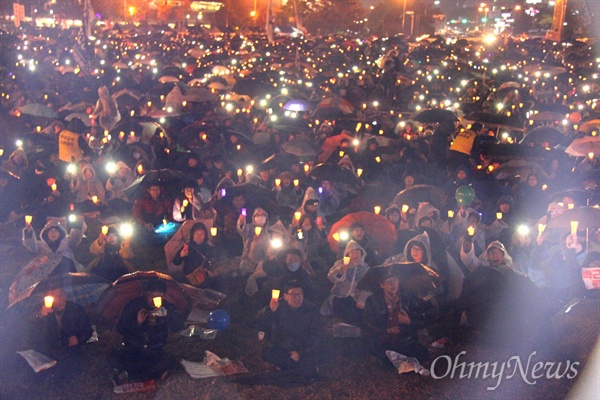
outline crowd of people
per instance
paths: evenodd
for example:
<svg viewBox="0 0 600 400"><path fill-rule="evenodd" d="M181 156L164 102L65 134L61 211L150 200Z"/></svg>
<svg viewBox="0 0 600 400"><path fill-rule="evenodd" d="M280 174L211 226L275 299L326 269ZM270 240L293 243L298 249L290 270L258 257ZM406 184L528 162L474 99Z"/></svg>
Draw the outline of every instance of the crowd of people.
<svg viewBox="0 0 600 400"><path fill-rule="evenodd" d="M503 122L442 116L418 119L420 109L437 105L441 97L452 98L465 110L484 112L508 78L478 77L452 61L471 44L450 45L438 40L410 48L404 42L363 41L336 38L282 39L275 43L234 35L217 38L169 32L164 43L138 38L141 50L132 51L134 37L118 27L97 34L101 41L119 44L97 52L96 58L106 58L106 70L78 75L68 73L27 80L25 67L12 72L5 61L16 53L11 45L36 36L36 32L8 34L4 39L2 116L29 131L19 133L24 142L4 155L0 175L0 221L3 227L22 226L22 246L35 257L60 256L52 275L86 271L112 281L141 267L144 249L165 246L179 228L183 241L166 254L163 270L179 282L228 294L227 307L252 311L271 344L263 350L263 360L314 378L328 355L322 341L324 319L359 326L369 352L382 367L390 367L387 349L427 363L431 349L467 335L465 326L487 334L490 341L506 344L552 346L551 317L573 298L597 299L598 281L586 278L600 267L600 233L598 221L579 221L580 228L557 223L563 214L578 210L594 217L600 174L598 154L570 157L563 150L579 137L595 138L599 129L576 130L598 116L592 96L570 108L568 101L582 99L573 80L558 79L558 96L542 94L542 79L511 87L502 106L514 113L495 116ZM117 327L125 345L114 364L122 379L163 379L175 361L162 353L170 331L182 330L186 316L165 301L158 305L152 299L165 297L164 282L149 280L143 295L124 306ZM35 333L48 347L79 348L92 334L90 321L81 308L56 292L54 306L37 308ZM554 43L507 40L494 59L499 65L503 54L518 65L517 51L527 51L542 71L550 64L572 69L584 49L556 49ZM534 114L568 108L575 123L560 126L560 136L538 135L525 144L511 144L515 138L534 132L524 128L531 114L532 126L559 131ZM384 218L385 235L366 222L355 221L345 230L334 230L336 222L361 211ZM19 111L32 104L45 104L57 117L45 119ZM93 260L82 266L74 251L83 242ZM137 62L149 55L165 60L158 74L153 60L146 65ZM74 93L66 106L65 84ZM55 63L68 53L59 47ZM311 75L318 84L301 86ZM196 37L203 45L183 45ZM53 93L41 101L36 91ZM50 43L37 44L42 55ZM428 69L412 64L422 58ZM317 68L336 73L319 75Z"/></svg>

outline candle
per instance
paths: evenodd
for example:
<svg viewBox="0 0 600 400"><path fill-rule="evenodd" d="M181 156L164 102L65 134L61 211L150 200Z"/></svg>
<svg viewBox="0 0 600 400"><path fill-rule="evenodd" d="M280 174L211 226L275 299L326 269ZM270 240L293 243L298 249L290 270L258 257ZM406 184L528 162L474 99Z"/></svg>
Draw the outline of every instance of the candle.
<svg viewBox="0 0 600 400"><path fill-rule="evenodd" d="M301 216L302 218L302 213L300 211L296 211L294 214L294 218L297 220L300 220Z"/></svg>
<svg viewBox="0 0 600 400"><path fill-rule="evenodd" d="M30 225L32 221L33 217L34 216L28 215L25 216L25 221L26 225Z"/></svg>
<svg viewBox="0 0 600 400"><path fill-rule="evenodd" d="M497 220L501 220L503 216L502 212L497 212L496 215Z"/></svg>
<svg viewBox="0 0 600 400"><path fill-rule="evenodd" d="M453 218L454 216L454 211L452 210L448 210L448 218Z"/></svg>
<svg viewBox="0 0 600 400"><path fill-rule="evenodd" d="M344 154L344 151L339 151L339 156L340 158L344 156L345 152Z"/></svg>
<svg viewBox="0 0 600 400"><path fill-rule="evenodd" d="M545 225L541 223L539 224L538 225L538 232L539 236L541 236L545 229Z"/></svg>
<svg viewBox="0 0 600 400"><path fill-rule="evenodd" d="M280 295L280 290L274 289L272 291L272 299L274 300L278 300Z"/></svg>
<svg viewBox="0 0 600 400"><path fill-rule="evenodd" d="M218 231L218 228L216 227L211 227L210 230L210 232L213 237L217 235Z"/></svg>
<svg viewBox="0 0 600 400"><path fill-rule="evenodd" d="M184 208L188 206L189 202L187 199L184 199L182 202L182 207L184 207Z"/></svg>
<svg viewBox="0 0 600 400"><path fill-rule="evenodd" d="M588 157L591 161L594 157L594 153L593 152L590 152L588 153Z"/></svg>
<svg viewBox="0 0 600 400"><path fill-rule="evenodd" d="M376 156L375 159L376 162L379 163L381 162L381 158L380 156Z"/></svg>
<svg viewBox="0 0 600 400"><path fill-rule="evenodd" d="M44 306L47 308L52 308L54 300L54 297L52 296L45 296L44 299Z"/></svg>
<svg viewBox="0 0 600 400"><path fill-rule="evenodd" d="M306 164L305 164L303 168L304 168L304 172L307 173L310 169L310 165Z"/></svg>
<svg viewBox="0 0 600 400"><path fill-rule="evenodd" d="M572 203L571 203L567 205L568 209L571 210L569 209L574 209L575 205Z"/></svg>
<svg viewBox="0 0 600 400"><path fill-rule="evenodd" d="M153 299L153 303L156 308L160 308L162 305L162 298L160 297L154 297Z"/></svg>
<svg viewBox="0 0 600 400"><path fill-rule="evenodd" d="M542 187L542 189L543 191L547 190L548 186L547 184L543 184Z"/></svg>
<svg viewBox="0 0 600 400"><path fill-rule="evenodd" d="M165 224L165 227L168 223L167 219L165 217L162 221L164 226Z"/></svg>
<svg viewBox="0 0 600 400"><path fill-rule="evenodd" d="M357 172L357 176L360 177L362 175L363 171L363 169L361 168L359 168L355 171Z"/></svg>
<svg viewBox="0 0 600 400"><path fill-rule="evenodd" d="M578 228L578 221L570 221L571 229L571 235L576 237L577 232Z"/></svg>
<svg viewBox="0 0 600 400"><path fill-rule="evenodd" d="M54 193L57 189L57 187L56 183L54 183L51 185L51 189Z"/></svg>
<svg viewBox="0 0 600 400"><path fill-rule="evenodd" d="M275 178L275 184L278 188L281 184L281 179L277 178L276 180Z"/></svg>
<svg viewBox="0 0 600 400"><path fill-rule="evenodd" d="M137 170L140 175L143 174L144 170L143 171L143 167L141 164L137 166Z"/></svg>
<svg viewBox="0 0 600 400"><path fill-rule="evenodd" d="M379 206L374 206L374 212L375 214L379 214L381 210L381 207Z"/></svg>
<svg viewBox="0 0 600 400"><path fill-rule="evenodd" d="M261 234L262 230L262 228L257 226L258 227L255 227L254 231L256 236L259 236Z"/></svg>
<svg viewBox="0 0 600 400"><path fill-rule="evenodd" d="M109 227L107 226L102 226L101 230L103 235L107 235L108 233L108 231Z"/></svg>
<svg viewBox="0 0 600 400"><path fill-rule="evenodd" d="M349 265L350 261L350 257L343 257L343 264L345 265Z"/></svg>
<svg viewBox="0 0 600 400"><path fill-rule="evenodd" d="M293 183L295 187L299 186L299 182L300 183L299 179L295 179L294 181L293 179Z"/></svg>
<svg viewBox="0 0 600 400"><path fill-rule="evenodd" d="M334 232L332 236L335 241L338 242L340 241L340 236L338 232Z"/></svg>
<svg viewBox="0 0 600 400"><path fill-rule="evenodd" d="M409 210L409 206L405 204L406 205L402 205L401 211L404 213L405 213Z"/></svg>
<svg viewBox="0 0 600 400"><path fill-rule="evenodd" d="M240 167L237 171L237 175L241 177L243 175L243 171Z"/></svg>
<svg viewBox="0 0 600 400"><path fill-rule="evenodd" d="M474 236L475 232L475 228L473 226L469 226L467 229L468 235L470 236Z"/></svg>

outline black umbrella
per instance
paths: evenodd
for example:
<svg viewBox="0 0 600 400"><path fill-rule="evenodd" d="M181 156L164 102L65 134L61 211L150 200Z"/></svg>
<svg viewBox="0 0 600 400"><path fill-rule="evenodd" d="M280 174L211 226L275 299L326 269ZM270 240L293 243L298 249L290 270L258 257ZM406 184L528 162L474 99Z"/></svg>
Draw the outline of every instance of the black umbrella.
<svg viewBox="0 0 600 400"><path fill-rule="evenodd" d="M293 154L287 153L277 153L272 155L266 159L262 161L261 165L267 169L288 170L292 164L298 162L299 158Z"/></svg>
<svg viewBox="0 0 600 400"><path fill-rule="evenodd" d="M309 176L314 178L320 181L325 179L330 180L337 182L342 182L352 186L355 185L359 185L360 181L353 171L335 164L319 164L312 168L309 173Z"/></svg>
<svg viewBox="0 0 600 400"><path fill-rule="evenodd" d="M555 128L551 127L538 127L527 133L525 137L521 140L520 144L529 144L534 143L537 145L544 142L548 142L550 147L553 147L564 142L566 138L563 132Z"/></svg>
<svg viewBox="0 0 600 400"><path fill-rule="evenodd" d="M458 117L453 112L445 109L435 108L437 109L427 109L420 112L411 118L414 120L423 123L449 122L458 122Z"/></svg>
<svg viewBox="0 0 600 400"><path fill-rule="evenodd" d="M161 186L166 190L174 189L177 190L177 186L181 184L185 179L186 177L184 173L179 171L168 169L162 169L160 170L151 170L139 177L130 185L124 189L125 192L129 198L134 198L140 195L141 190L140 187L147 187L153 184L157 184Z"/></svg>
<svg viewBox="0 0 600 400"><path fill-rule="evenodd" d="M400 283L400 289L403 293L418 297L424 297L428 295L436 294L441 289L441 279L439 273L432 268L423 264L406 262L407 263L395 263L387 265L374 267L369 269L359 283L358 287L371 292L375 291L380 285L382 277L389 276L398 276Z"/></svg>
<svg viewBox="0 0 600 400"><path fill-rule="evenodd" d="M231 91L238 94L243 95L247 95L253 97L266 94L273 89L273 84L269 83L262 80L249 78L244 78L236 83L232 88Z"/></svg>
<svg viewBox="0 0 600 400"><path fill-rule="evenodd" d="M284 143L283 143L282 147L286 153L292 154L301 157L314 157L318 155L321 151L320 147L314 140L305 138L300 136L298 136L293 139Z"/></svg>
<svg viewBox="0 0 600 400"><path fill-rule="evenodd" d="M226 193L225 197L229 197L232 198L241 194L243 194L246 200L251 201L252 199L267 198L265 199L275 200L276 193L262 186L257 185L252 183L246 183L241 185L237 185L226 189Z"/></svg>

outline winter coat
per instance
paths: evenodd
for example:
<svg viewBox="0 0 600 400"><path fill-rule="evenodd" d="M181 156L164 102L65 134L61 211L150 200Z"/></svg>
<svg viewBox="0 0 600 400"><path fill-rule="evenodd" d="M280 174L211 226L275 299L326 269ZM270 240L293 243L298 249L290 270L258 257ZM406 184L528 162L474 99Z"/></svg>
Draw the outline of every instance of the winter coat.
<svg viewBox="0 0 600 400"><path fill-rule="evenodd" d="M123 168L127 170L127 173L124 178L119 178L117 174L116 174L107 180L105 187L107 195L107 199L120 199L128 202L129 198L125 193L124 189L131 185L135 179L135 177L132 171L127 164L122 161L118 161L116 164L116 169L117 171Z"/></svg>
<svg viewBox="0 0 600 400"><path fill-rule="evenodd" d="M171 203L168 199L161 195L155 202L148 193L144 197L136 200L133 207L133 216L136 222L141 225L152 224L153 226L157 226L161 224L164 218L169 219L172 214L172 207Z"/></svg>
<svg viewBox="0 0 600 400"><path fill-rule="evenodd" d="M59 323L56 317L56 313L50 313L44 317L38 317L33 320L31 328L33 348L45 354L50 351L68 347L69 338L73 336L77 338L79 345L84 345L92 335L93 331L90 321L83 309L80 305L67 301Z"/></svg>

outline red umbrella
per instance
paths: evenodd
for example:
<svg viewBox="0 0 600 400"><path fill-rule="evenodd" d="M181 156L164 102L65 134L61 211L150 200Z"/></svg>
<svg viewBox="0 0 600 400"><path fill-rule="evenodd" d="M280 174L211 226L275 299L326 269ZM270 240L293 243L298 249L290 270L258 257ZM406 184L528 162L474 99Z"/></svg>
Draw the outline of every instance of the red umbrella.
<svg viewBox="0 0 600 400"><path fill-rule="evenodd" d="M390 254L397 239L397 235L394 225L382 215L376 214L369 212L362 211L346 215L333 225L328 236L328 241L332 250L337 253L339 249L339 243L343 241L344 232L349 235L349 229L352 224L357 223L362 224L367 235L371 240L376 251L385 255ZM339 242L335 239L339 236Z"/></svg>
<svg viewBox="0 0 600 400"><path fill-rule="evenodd" d="M102 295L98 301L96 308L97 313L111 322L116 325L123 309L128 302L138 297L143 296L145 284L149 279L157 278L166 282L167 286L167 290L165 296L166 301L172 304L186 317L189 313L193 305L193 300L190 293L195 292L195 288L185 288L190 285L180 284L168 275L154 271L136 271L136 272L124 275L114 282Z"/></svg>
<svg viewBox="0 0 600 400"><path fill-rule="evenodd" d="M341 144L342 140L347 139L352 143L353 137L345 133L341 133L341 134L329 137L325 140L321 146L322 151L319 155L318 158L321 163L326 162L331 155Z"/></svg>

